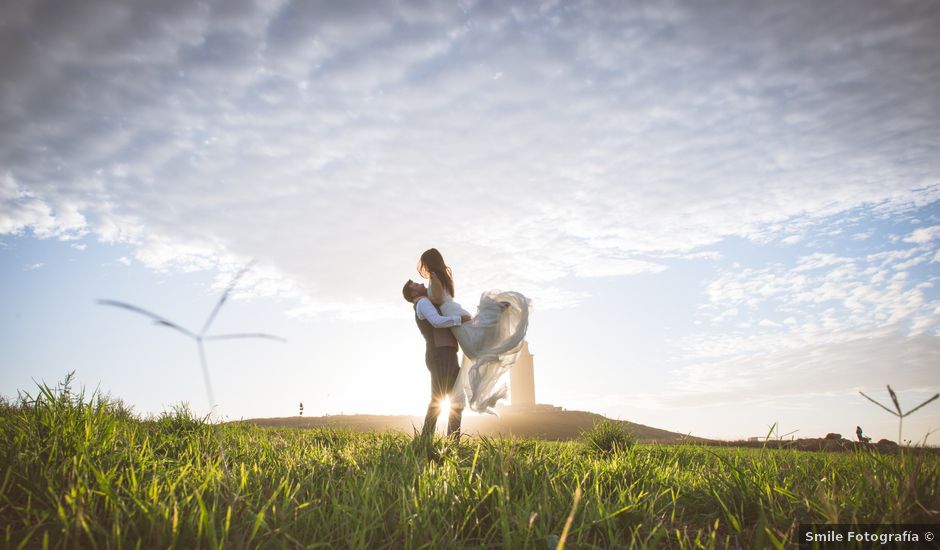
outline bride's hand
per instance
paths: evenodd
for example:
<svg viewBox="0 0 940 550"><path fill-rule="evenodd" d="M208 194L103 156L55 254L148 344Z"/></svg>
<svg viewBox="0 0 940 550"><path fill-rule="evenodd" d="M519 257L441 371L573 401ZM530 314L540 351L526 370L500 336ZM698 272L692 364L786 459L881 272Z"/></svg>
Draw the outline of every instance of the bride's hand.
<svg viewBox="0 0 940 550"><path fill-rule="evenodd" d="M463 323L467 323L471 321L472 321L472 317L470 315L466 314L465 314L461 316L461 322Z"/></svg>

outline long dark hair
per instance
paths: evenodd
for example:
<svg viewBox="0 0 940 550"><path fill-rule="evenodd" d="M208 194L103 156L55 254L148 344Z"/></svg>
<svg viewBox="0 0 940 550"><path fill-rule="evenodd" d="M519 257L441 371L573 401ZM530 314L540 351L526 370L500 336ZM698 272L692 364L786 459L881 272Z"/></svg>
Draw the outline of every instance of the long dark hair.
<svg viewBox="0 0 940 550"><path fill-rule="evenodd" d="M446 265L440 252L435 248L430 248L422 254L418 263L418 272L424 277L429 279L432 273L436 275L444 285L444 289L453 297L455 296L454 284L450 268Z"/></svg>

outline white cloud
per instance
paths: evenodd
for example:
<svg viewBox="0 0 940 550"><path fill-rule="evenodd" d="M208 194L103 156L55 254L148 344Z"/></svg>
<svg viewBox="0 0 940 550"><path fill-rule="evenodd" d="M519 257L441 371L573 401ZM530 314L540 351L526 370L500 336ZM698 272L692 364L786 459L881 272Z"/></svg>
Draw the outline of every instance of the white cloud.
<svg viewBox="0 0 940 550"><path fill-rule="evenodd" d="M906 338L940 334L940 299L935 292L936 276L911 277L910 270L936 257L936 247L933 240L910 240L912 246L853 256L826 252L816 252L796 258L790 263L779 262L765 267L735 266L723 272L706 287L707 302L700 309L703 316L698 325L709 329L682 340L686 358L693 361L737 361L741 364L768 353L798 353L802 350L813 349L816 356L826 356L847 342L859 339L863 333L887 330ZM737 324L730 327L724 324L732 320Z"/></svg>
<svg viewBox="0 0 940 550"><path fill-rule="evenodd" d="M869 391L880 388L889 383L895 387L910 390L935 390L938 385L934 366L940 362L940 338L934 335L907 336L890 328L836 335L829 343L694 363L673 373L668 387L661 393L645 397L645 406L658 408L695 407L710 405L739 405L776 402L780 400L839 394L854 397L859 389Z"/></svg>
<svg viewBox="0 0 940 550"><path fill-rule="evenodd" d="M887 2L858 10L852 4L703 7L691 2L658 7L554 4L532 12L483 3L358 2L172 3L149 8L104 1L51 7L42 1L5 7L0 52L5 74L0 87L0 164L8 171L0 183L0 233L72 239L86 234L135 247L134 258L155 269L216 269L222 274L256 257L268 274L248 287L298 300L298 313L388 307L424 247L438 246L454 266L460 290L470 294L491 286L525 289L546 307L575 303L580 295L558 287L566 277L620 276L662 271L655 258L700 257L701 249L730 236L794 244L817 219L867 204L887 214L940 199L940 161L929 145L936 142L937 72L923 69L935 53L935 16L918 17ZM843 295L835 279L823 290L802 294L809 301ZM789 278L758 290L760 296L799 281ZM816 257L804 269L829 268ZM754 25L730 25L743 16ZM886 108L903 100L905 111Z"/></svg>
<svg viewBox="0 0 940 550"><path fill-rule="evenodd" d="M63 240L79 238L86 232L86 221L76 205L61 201L55 210L46 202L27 190L22 189L9 172L0 177L0 234L21 234L28 229L38 238L57 238Z"/></svg>
<svg viewBox="0 0 940 550"><path fill-rule="evenodd" d="M925 244L937 238L940 237L940 225L935 225L930 227L919 228L915 230L907 237L901 240L906 243Z"/></svg>
<svg viewBox="0 0 940 550"><path fill-rule="evenodd" d="M632 275L642 273L657 273L665 270L666 266L652 262L628 259L588 257L576 266L574 271L576 275L584 277L603 277L627 275Z"/></svg>

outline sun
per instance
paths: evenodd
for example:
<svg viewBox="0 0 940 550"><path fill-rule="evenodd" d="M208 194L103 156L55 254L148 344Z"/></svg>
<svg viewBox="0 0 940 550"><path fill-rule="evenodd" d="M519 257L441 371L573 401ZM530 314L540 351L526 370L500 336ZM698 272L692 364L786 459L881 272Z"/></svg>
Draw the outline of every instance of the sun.
<svg viewBox="0 0 940 550"><path fill-rule="evenodd" d="M448 395L441 400L440 405L440 410L438 418L438 422L442 419L446 422L449 417L451 401Z"/></svg>

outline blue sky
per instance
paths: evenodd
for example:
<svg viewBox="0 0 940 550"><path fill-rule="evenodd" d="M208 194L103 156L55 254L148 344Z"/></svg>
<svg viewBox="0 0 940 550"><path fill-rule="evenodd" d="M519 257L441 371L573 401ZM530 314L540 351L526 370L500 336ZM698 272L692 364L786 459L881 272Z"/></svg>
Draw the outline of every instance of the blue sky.
<svg viewBox="0 0 940 550"><path fill-rule="evenodd" d="M308 413L373 412L420 414L427 396L420 341L399 291L425 247L437 246L455 270L458 300L471 307L482 290L519 289L535 303L530 335L539 400L708 437L762 435L773 422L802 434L851 433L858 423L878 438L897 434L891 417L859 397L858 390L883 396L888 382L911 404L940 390L940 298L937 287L940 226L940 59L940 8L931 2L531 3L328 2L74 3L15 1L0 7L0 259L4 300L0 341L0 393L11 397L37 379L55 381L74 368L80 381L125 399L147 414L183 401L206 407L194 344L128 313L93 305L96 298L124 299L197 329L231 276L252 257L258 260L218 319L218 331L271 331L290 341L216 342L207 348L221 414L230 418L290 415L302 399ZM940 426L938 405L915 414L904 424L911 438Z"/></svg>

